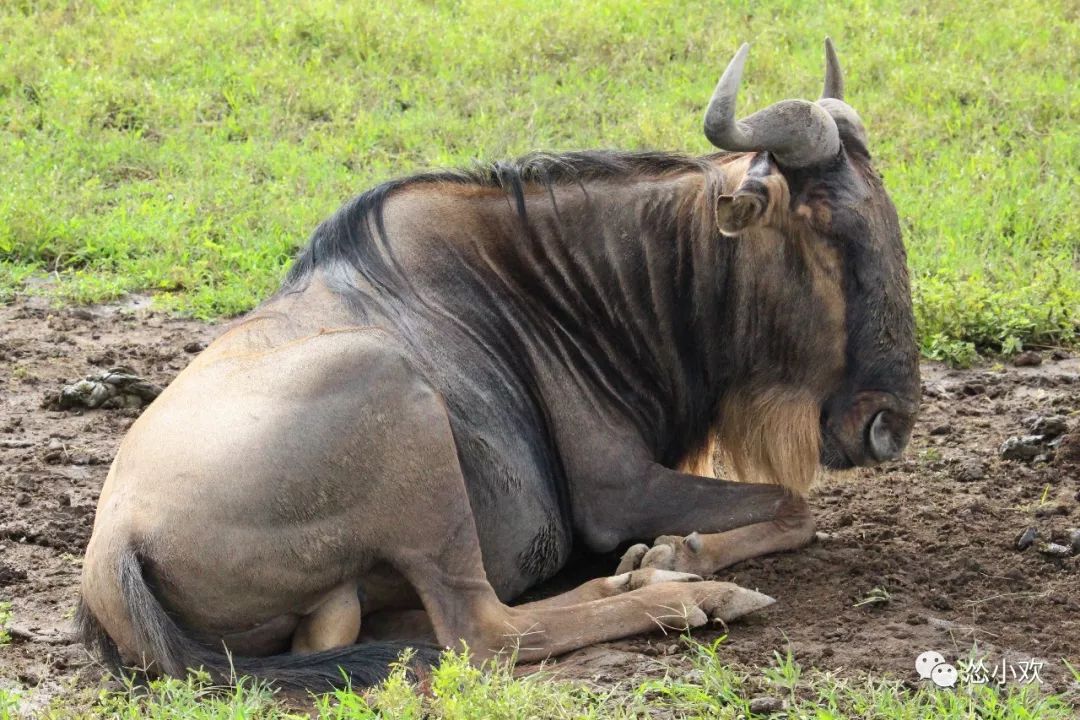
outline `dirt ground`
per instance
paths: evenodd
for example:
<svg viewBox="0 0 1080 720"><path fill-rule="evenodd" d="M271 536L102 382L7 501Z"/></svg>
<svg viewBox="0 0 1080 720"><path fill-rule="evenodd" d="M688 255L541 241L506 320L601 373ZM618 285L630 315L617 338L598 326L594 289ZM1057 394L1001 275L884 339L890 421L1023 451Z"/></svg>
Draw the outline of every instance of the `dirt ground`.
<svg viewBox="0 0 1080 720"><path fill-rule="evenodd" d="M748 669L771 663L774 651L790 649L799 663L850 677L888 676L915 683L914 659L925 650L937 650L950 662L966 656L976 642L990 664L1040 661L1044 689L1064 690L1069 681L1062 657L1080 667L1080 556L1053 557L1042 544L1055 539L1068 544L1068 529L1080 527L1080 359L1058 355L1037 367L996 367L957 372L933 363L923 366L924 406L912 444L903 460L879 468L826 477L810 498L819 520L819 541L800 551L744 562L721 576L779 598L776 606L732 625L721 656ZM45 697L100 678L83 649L69 640L69 623L76 602L81 554L90 534L97 495L119 441L139 412L131 409L71 411L45 407L64 384L117 365L129 366L155 384L166 385L221 328L150 312L145 298L118 306L57 310L32 298L0 309L0 601L11 602L10 644L0 649L0 686L23 685ZM676 638L655 635L583 650L557 663L567 675L603 683L683 669L687 661ZM1003 460L998 449L1011 436L1031 435L1030 424L1049 416L1065 417L1069 430L1053 459ZM1017 550L1017 536L1032 527L1040 536L1025 550ZM605 558L592 565L613 571L617 558ZM720 632L702 632L697 636L708 641Z"/></svg>

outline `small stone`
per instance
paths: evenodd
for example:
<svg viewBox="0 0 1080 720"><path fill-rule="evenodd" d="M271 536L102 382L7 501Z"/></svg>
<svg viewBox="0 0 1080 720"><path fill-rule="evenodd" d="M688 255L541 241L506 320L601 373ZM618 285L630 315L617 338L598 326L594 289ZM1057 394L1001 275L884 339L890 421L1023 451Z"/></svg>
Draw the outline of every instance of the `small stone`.
<svg viewBox="0 0 1080 720"><path fill-rule="evenodd" d="M1064 466L1080 466L1080 431L1073 431L1075 432L1062 436L1057 443L1055 454L1055 465ZM1080 492L1077 498L1080 501Z"/></svg>
<svg viewBox="0 0 1080 720"><path fill-rule="evenodd" d="M1039 553L1052 557L1062 558L1071 556L1073 552L1073 548L1057 543L1050 542L1052 543L1045 543L1039 546Z"/></svg>
<svg viewBox="0 0 1080 720"><path fill-rule="evenodd" d="M750 713L756 715L766 715L782 711L785 706L783 699L767 696L759 696L750 700L749 707Z"/></svg>
<svg viewBox="0 0 1080 720"><path fill-rule="evenodd" d="M1028 527L1019 534L1015 539L1014 544L1017 550L1021 551L1025 550L1033 544L1038 537L1038 530L1034 527Z"/></svg>
<svg viewBox="0 0 1080 720"><path fill-rule="evenodd" d="M939 593L928 598L928 604L933 608L944 611L951 611L954 607L952 599L944 593Z"/></svg>
<svg viewBox="0 0 1080 720"><path fill-rule="evenodd" d="M1000 455L1003 459L1018 460L1032 460L1042 452L1041 444L1042 436L1034 435L1026 436L1014 436L1007 439L1001 446L999 450Z"/></svg>
<svg viewBox="0 0 1080 720"><path fill-rule="evenodd" d="M1013 365L1017 367L1032 367L1041 365L1043 360L1041 355L1034 351L1026 351L1017 355L1013 360Z"/></svg>
<svg viewBox="0 0 1080 720"><path fill-rule="evenodd" d="M1064 360L1069 358L1069 354L1062 349L1054 349L1050 354L1051 359L1057 361Z"/></svg>
<svg viewBox="0 0 1080 720"><path fill-rule="evenodd" d="M934 427L928 433L933 436L940 436L952 434L953 430L952 426L946 424L942 424Z"/></svg>
<svg viewBox="0 0 1080 720"><path fill-rule="evenodd" d="M677 644L670 644L665 650L665 655L674 655L676 654L681 650Z"/></svg>
<svg viewBox="0 0 1080 720"><path fill-rule="evenodd" d="M16 505L20 506L24 506L29 505L31 501L31 496L27 493L21 492L16 495L15 500Z"/></svg>
<svg viewBox="0 0 1080 720"><path fill-rule="evenodd" d="M1059 515L1066 516L1070 514L1070 509L1068 505L1060 503L1056 504L1048 504L1042 505L1035 509L1034 513L1036 518L1045 518Z"/></svg>
<svg viewBox="0 0 1080 720"><path fill-rule="evenodd" d="M69 315L74 318L85 321L91 321L95 319L95 315L90 311L84 308L76 308L69 311Z"/></svg>
<svg viewBox="0 0 1080 720"><path fill-rule="evenodd" d="M958 481L965 482L970 482L980 480L985 477L985 466L981 461L973 460L961 464L957 470L955 476Z"/></svg>
<svg viewBox="0 0 1080 720"><path fill-rule="evenodd" d="M115 361L115 353L111 350L106 349L98 352L93 353L87 357L87 361L93 365L106 366L112 365Z"/></svg>
<svg viewBox="0 0 1080 720"><path fill-rule="evenodd" d="M1071 528L1066 531L1068 534L1069 544L1072 550L1073 554L1080 555L1080 528Z"/></svg>
<svg viewBox="0 0 1080 720"><path fill-rule="evenodd" d="M184 351L190 354L195 354L200 352L205 349L206 345L200 341L193 341L184 345L183 348Z"/></svg>
<svg viewBox="0 0 1080 720"><path fill-rule="evenodd" d="M1065 418L1060 416L1040 416L1032 419L1030 425L1030 429L1033 434L1042 436L1046 439L1053 439L1065 434L1068 429L1067 423Z"/></svg>

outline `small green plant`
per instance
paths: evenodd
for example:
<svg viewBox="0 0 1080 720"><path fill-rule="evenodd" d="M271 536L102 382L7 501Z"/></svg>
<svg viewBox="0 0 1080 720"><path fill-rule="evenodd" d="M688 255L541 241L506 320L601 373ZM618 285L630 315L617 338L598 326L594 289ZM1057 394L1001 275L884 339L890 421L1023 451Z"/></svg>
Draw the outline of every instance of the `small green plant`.
<svg viewBox="0 0 1080 720"><path fill-rule="evenodd" d="M764 670L764 677L773 686L784 689L793 697L798 686L802 673L802 668L795 660L792 649L788 645L783 655L778 651L774 651L774 662L773 666Z"/></svg>
<svg viewBox="0 0 1080 720"><path fill-rule="evenodd" d="M920 453L923 460L928 463L938 462L944 457L939 449L931 447L924 450Z"/></svg>
<svg viewBox="0 0 1080 720"><path fill-rule="evenodd" d="M888 590L882 587L875 587L865 596L852 605L856 608L874 605L888 604L893 599Z"/></svg>
<svg viewBox="0 0 1080 720"><path fill-rule="evenodd" d="M0 603L0 646L8 645L12 640L7 628L12 616L11 607L11 602L4 601Z"/></svg>

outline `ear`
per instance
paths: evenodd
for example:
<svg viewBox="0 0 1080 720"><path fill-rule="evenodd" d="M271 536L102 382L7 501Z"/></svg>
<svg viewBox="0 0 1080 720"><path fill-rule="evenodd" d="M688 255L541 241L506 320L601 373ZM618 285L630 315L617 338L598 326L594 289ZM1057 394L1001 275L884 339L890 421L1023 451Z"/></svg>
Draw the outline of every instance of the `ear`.
<svg viewBox="0 0 1080 720"><path fill-rule="evenodd" d="M728 195L722 195L717 199L716 214L717 227L725 236L737 236L752 228L768 223L778 211L786 206L789 192L787 182L766 151L754 156L734 192Z"/></svg>
<svg viewBox="0 0 1080 720"><path fill-rule="evenodd" d="M731 236L736 236L751 228L761 224L764 220L768 203L768 197L766 187L760 183L755 183L749 188L745 184L733 195L724 195L718 198L716 213L717 226L724 235Z"/></svg>

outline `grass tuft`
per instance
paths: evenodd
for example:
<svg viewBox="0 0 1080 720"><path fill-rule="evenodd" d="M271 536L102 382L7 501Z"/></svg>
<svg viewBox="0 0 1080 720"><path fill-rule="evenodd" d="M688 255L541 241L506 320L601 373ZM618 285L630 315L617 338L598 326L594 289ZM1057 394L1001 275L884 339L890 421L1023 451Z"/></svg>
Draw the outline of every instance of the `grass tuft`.
<svg viewBox="0 0 1080 720"><path fill-rule="evenodd" d="M322 720L439 720L521 718L619 720L654 717L739 719L753 717L754 700L773 699L773 718L832 720L909 720L932 717L941 720L1037 718L1041 720L1068 720L1076 716L1080 695L1043 693L1037 685L970 685L954 689L937 689L928 682L915 686L895 680L844 681L827 672L801 668L790 647L776 654L773 666L752 674L731 668L724 659L723 638L705 646L684 637L685 659L665 675L636 684L620 683L600 689L590 684L561 680L552 668L519 678L505 661L474 667L464 654L448 653L420 686L407 680L406 661L399 663L384 684L362 692L344 690L305 699L279 697L262 684L245 680L232 689L210 685L205 675L154 681L144 687L128 684L122 691L102 691L93 696L59 698L35 716L45 718L158 718L291 720L312 717ZM17 716L24 693L0 689L0 720ZM1067 667L1080 683L1078 671L1066 662Z"/></svg>

